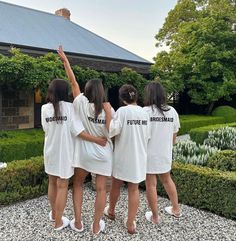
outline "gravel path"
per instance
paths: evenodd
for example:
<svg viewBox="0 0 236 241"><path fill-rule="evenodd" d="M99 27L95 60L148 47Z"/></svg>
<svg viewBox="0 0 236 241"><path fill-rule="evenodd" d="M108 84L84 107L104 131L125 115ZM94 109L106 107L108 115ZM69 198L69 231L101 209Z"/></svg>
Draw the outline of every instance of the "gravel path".
<svg viewBox="0 0 236 241"><path fill-rule="evenodd" d="M117 207L116 221L112 221L105 218L106 226L106 233L99 236L96 240L104 240L124 241L128 240L137 241L139 240L144 241L209 241L217 240L222 241L236 241L236 222L225 218L184 205L181 205L183 216L179 219L169 216L163 212L163 208L169 204L168 200L163 198L159 198L161 221L160 225L154 225L147 222L144 217L147 206L145 198L145 192L141 190L141 204L137 219L137 225L138 233L134 235L129 235L123 227L123 219L127 212L127 189L123 188L120 200ZM92 221L93 205L95 198L95 192L91 190L90 182L85 185L85 190L83 210L84 221L85 227L85 231L81 234L76 233L68 227L63 232L55 232L51 224L48 220L48 216L49 208L46 196L5 207L0 208L0 241L55 241L94 240L90 231L90 226ZM71 197L70 193L67 207L64 214L71 219L73 218L73 213Z"/></svg>

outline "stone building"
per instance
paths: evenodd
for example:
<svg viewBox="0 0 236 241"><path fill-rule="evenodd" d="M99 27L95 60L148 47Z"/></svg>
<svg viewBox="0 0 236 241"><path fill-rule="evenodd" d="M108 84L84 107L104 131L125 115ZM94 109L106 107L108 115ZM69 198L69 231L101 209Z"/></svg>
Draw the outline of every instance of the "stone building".
<svg viewBox="0 0 236 241"><path fill-rule="evenodd" d="M70 11L67 9L60 9L56 11L56 15L15 5L0 1L0 54L9 55L9 49L12 47L20 48L22 52L34 56L38 56L43 55L49 52L55 52L59 45L62 44L72 64L77 64L83 67L88 67L99 71L112 72L118 72L124 67L129 67L141 74L148 75L151 63L144 59L132 53L70 21ZM0 87L0 130L9 129L13 129L32 128L40 124L40 104L36 94L23 91L16 92L8 89L4 89Z"/></svg>

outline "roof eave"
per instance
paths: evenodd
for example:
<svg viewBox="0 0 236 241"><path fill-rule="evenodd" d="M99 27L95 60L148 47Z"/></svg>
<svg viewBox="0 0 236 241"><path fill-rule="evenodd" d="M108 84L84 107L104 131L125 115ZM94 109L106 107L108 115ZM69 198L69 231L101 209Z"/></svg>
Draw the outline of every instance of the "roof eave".
<svg viewBox="0 0 236 241"><path fill-rule="evenodd" d="M102 60L112 61L126 63L131 63L148 66L150 66L154 63L149 62L133 61L134 60L120 59L114 58L101 56L91 55L82 54L78 53L68 52L66 50L66 54L71 57L81 57L93 59ZM41 54L45 54L50 52L57 53L57 51L52 49L43 48L30 46L23 45L12 43L8 43L0 42L0 49L1 47L1 46L11 48L13 47L22 49L34 51L41 52Z"/></svg>

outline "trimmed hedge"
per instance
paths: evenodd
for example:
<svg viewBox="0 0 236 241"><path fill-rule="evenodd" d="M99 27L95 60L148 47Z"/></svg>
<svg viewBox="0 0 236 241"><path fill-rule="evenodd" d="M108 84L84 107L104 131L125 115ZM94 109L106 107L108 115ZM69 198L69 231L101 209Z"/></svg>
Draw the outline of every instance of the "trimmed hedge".
<svg viewBox="0 0 236 241"><path fill-rule="evenodd" d="M202 167L189 164L185 164L174 162L172 172L174 181L177 187L178 195L180 203L186 204L198 208L211 211L212 212L232 219L236 219L236 207L235 203L236 191L236 172L225 172L219 171L205 167ZM162 185L158 183L158 195L166 197L167 195ZM140 185L144 188L144 182Z"/></svg>
<svg viewBox="0 0 236 241"><path fill-rule="evenodd" d="M178 135L189 133L190 130L194 128L205 126L212 124L226 123L223 117L202 116L194 115L183 115L181 116L180 117L180 123L181 127L179 131Z"/></svg>
<svg viewBox="0 0 236 241"><path fill-rule="evenodd" d="M28 160L21 160L13 161L8 164L7 168L0 169L0 205L5 205L10 204L14 202L28 199L37 197L47 193L47 189L48 183L47 175L44 170L43 159L42 155L39 157L35 157Z"/></svg>
<svg viewBox="0 0 236 241"><path fill-rule="evenodd" d="M28 130L6 131L1 131L0 134L0 161L3 162L9 162L13 160L18 160L27 159L34 156L39 156L43 154L44 134L42 130L40 129L33 129L32 130Z"/></svg>
<svg viewBox="0 0 236 241"><path fill-rule="evenodd" d="M208 137L208 132L214 130L219 129L223 127L236 127L236 122L232 122L234 123L219 124L215 125L210 125L198 128L191 129L189 133L190 135L191 140L196 142L198 144L203 144L204 140Z"/></svg>
<svg viewBox="0 0 236 241"><path fill-rule="evenodd" d="M208 167L213 168L224 171L232 171L236 172L236 150L225 150L218 152L209 158L207 165Z"/></svg>
<svg viewBox="0 0 236 241"><path fill-rule="evenodd" d="M212 113L212 116L221 117L223 117L225 120L225 122L232 122L236 121L236 109L232 108L234 107L228 106L220 106L216 108L215 108Z"/></svg>

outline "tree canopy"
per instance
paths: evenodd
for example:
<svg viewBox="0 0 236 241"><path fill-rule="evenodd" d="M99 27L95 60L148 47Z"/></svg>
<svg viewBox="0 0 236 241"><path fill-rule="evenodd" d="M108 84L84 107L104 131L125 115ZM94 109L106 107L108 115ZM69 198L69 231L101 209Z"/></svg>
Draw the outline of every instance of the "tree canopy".
<svg viewBox="0 0 236 241"><path fill-rule="evenodd" d="M230 100L232 95L236 93L236 30L235 26L236 20L236 0L179 0L174 9L170 11L163 26L156 35L157 43L157 47L162 46L168 46L170 51L163 51L157 54L155 58L155 64L152 68L153 77L159 77L169 92L180 92L185 90L191 99L191 102L200 105L208 105L208 112L212 109L214 102L220 99Z"/></svg>

